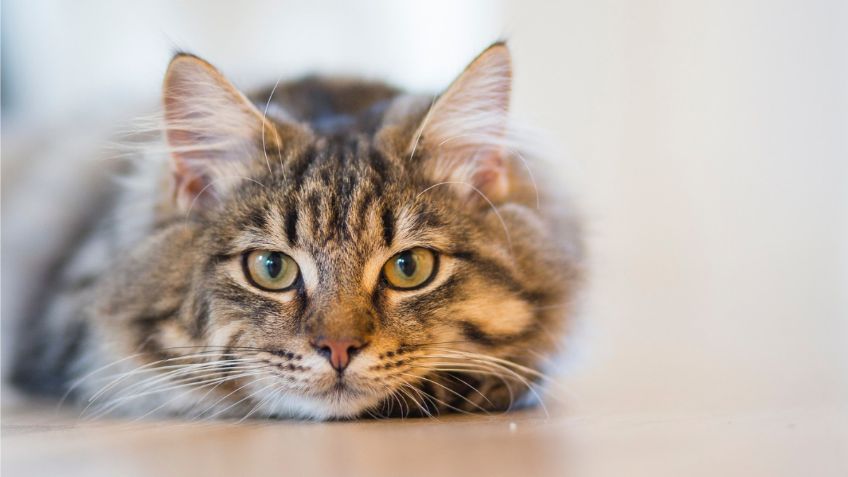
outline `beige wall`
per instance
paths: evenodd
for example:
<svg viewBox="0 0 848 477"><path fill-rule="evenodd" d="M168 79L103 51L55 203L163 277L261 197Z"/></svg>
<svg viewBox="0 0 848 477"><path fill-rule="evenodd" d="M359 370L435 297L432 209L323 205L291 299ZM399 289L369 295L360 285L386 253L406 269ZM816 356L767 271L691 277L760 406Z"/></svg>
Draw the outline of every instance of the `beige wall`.
<svg viewBox="0 0 848 477"><path fill-rule="evenodd" d="M844 2L584 2L539 2L510 3L507 15L515 32L514 46L519 72L516 96L518 111L554 133L580 168L595 264L595 284L588 304L588 365L579 373L578 399L591 408L657 411L771 409L798 406L845 408L848 398L848 58L848 9Z"/></svg>

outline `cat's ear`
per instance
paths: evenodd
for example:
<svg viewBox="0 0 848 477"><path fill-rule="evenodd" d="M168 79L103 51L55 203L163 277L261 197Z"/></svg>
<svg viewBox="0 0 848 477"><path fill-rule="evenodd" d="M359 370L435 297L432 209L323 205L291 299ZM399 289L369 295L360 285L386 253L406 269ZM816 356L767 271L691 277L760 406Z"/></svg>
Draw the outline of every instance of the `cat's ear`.
<svg viewBox="0 0 848 477"><path fill-rule="evenodd" d="M510 187L504 148L510 98L512 73L510 52L504 43L496 43L480 54L435 102L421 124L411 147L413 153L419 142L427 155L426 166L432 179L437 182L446 182L458 195L470 200L480 199L481 194L493 202L498 202L506 198Z"/></svg>
<svg viewBox="0 0 848 477"><path fill-rule="evenodd" d="M172 159L176 202L181 208L201 207L217 200L246 175L249 167L263 151L263 147L274 146L279 147L276 129L253 104L211 65L200 58L187 54L178 54L172 59L165 76L163 91L165 133Z"/></svg>

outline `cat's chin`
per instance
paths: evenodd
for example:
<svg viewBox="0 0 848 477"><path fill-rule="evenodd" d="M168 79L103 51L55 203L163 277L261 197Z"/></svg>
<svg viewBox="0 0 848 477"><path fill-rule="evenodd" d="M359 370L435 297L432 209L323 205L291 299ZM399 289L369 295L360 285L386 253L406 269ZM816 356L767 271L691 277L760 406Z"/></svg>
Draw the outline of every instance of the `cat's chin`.
<svg viewBox="0 0 848 477"><path fill-rule="evenodd" d="M381 398L377 396L329 395L325 397L307 396L296 395L292 394L287 396L268 406L265 412L270 416L320 420L348 419L357 418L366 410L381 402Z"/></svg>
<svg viewBox="0 0 848 477"><path fill-rule="evenodd" d="M365 391L350 387L329 386L324 390L317 392L313 389L308 396L294 391L284 392L276 391L272 396L270 392L265 393L259 392L256 395L257 400L263 403L257 413L268 417L322 420L352 419L359 417L369 409L373 408L383 401L386 397L370 390Z"/></svg>

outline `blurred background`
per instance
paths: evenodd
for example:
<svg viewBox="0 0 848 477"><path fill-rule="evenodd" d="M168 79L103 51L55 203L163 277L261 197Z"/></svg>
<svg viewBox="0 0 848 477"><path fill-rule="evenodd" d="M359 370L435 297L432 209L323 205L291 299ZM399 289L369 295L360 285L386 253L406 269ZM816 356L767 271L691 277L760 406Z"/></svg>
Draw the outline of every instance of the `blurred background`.
<svg viewBox="0 0 848 477"><path fill-rule="evenodd" d="M579 336L569 342L565 384L570 391L565 416L646 416L704 428L693 446L727 438L717 451L701 450L701 459L723 458L761 475L793 474L811 464L823 476L848 468L848 228L848 3L841 1L556 1L299 2L293 1L150 1L142 2L2 0L2 319L6 323L34 285L21 278L39 265L41 247L52 246L44 224L59 224L84 183L84 162L103 153L96 148L113 127L156 108L161 78L173 50L183 49L205 57L245 90L309 72L356 74L386 80L420 93L440 90L483 48L498 38L509 38L516 68L513 110L518 119L542 129L559 152L550 158L573 189L586 216L592 275ZM614 449L630 452L632 441L611 439L594 429L568 439L589 469L607 469L603 456ZM710 420L744 422L742 429L714 429ZM654 445L673 445L682 433L668 432ZM771 446L765 449L745 447L758 439ZM804 431L783 426L785 417ZM663 458L683 459L677 452Z"/></svg>

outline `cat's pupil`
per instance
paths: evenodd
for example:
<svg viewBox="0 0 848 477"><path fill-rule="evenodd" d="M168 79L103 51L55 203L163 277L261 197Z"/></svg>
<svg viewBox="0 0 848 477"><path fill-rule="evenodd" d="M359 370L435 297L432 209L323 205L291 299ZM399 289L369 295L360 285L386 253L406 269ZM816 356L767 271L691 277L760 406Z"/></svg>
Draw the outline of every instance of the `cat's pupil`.
<svg viewBox="0 0 848 477"><path fill-rule="evenodd" d="M282 270L283 265L283 261L280 253L275 252L270 254L269 254L265 260L265 266L267 271L270 278L277 278Z"/></svg>
<svg viewBox="0 0 848 477"><path fill-rule="evenodd" d="M417 266L416 262L411 251L407 251L399 255L396 262L396 265L399 271L404 275L408 277L412 277L415 273Z"/></svg>

